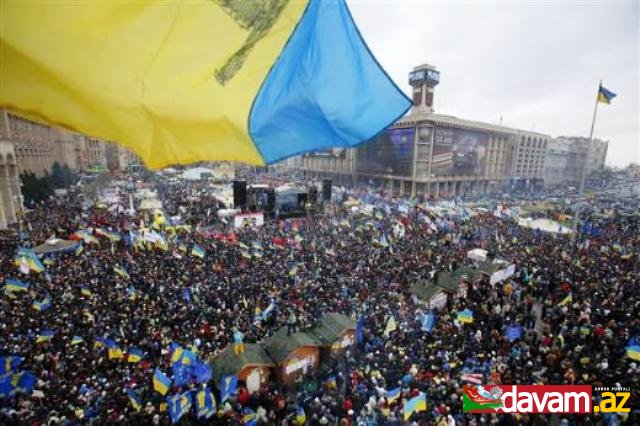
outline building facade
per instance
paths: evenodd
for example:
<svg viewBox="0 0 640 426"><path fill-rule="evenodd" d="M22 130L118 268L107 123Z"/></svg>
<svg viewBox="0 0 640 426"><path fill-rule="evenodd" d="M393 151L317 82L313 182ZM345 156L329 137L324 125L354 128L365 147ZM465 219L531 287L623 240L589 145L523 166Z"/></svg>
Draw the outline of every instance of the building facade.
<svg viewBox="0 0 640 426"><path fill-rule="evenodd" d="M17 218L21 211L22 201L16 156L13 143L5 140L5 130L4 125L1 130L0 139L0 229L5 229L8 225L16 222Z"/></svg>
<svg viewBox="0 0 640 426"><path fill-rule="evenodd" d="M592 172L602 170L605 165L608 148L608 141L603 141L599 139L593 139L590 145L589 138L583 137L571 137L559 136L554 146L561 145L566 146L566 165L560 181L555 183L570 183L576 185L580 183L583 173L587 176ZM550 180L546 184L552 184Z"/></svg>
<svg viewBox="0 0 640 426"><path fill-rule="evenodd" d="M3 110L1 115L3 132L3 140L12 143L14 148L18 170L18 174L25 172L31 172L39 176L43 176L46 172L50 172L54 162L62 160L62 151L56 143L63 138L63 131L57 129L52 127L36 123L22 118Z"/></svg>
<svg viewBox="0 0 640 426"><path fill-rule="evenodd" d="M538 133L529 131L518 130L515 155L513 161L511 173L512 179L518 184L528 186L532 184L537 185L541 184L544 180L545 164L545 159L549 144L552 138L548 135Z"/></svg>
<svg viewBox="0 0 640 426"><path fill-rule="evenodd" d="M560 184L565 181L565 172L567 168L567 163L569 155L570 144L568 141L559 139L552 139L548 145L545 157L544 180L546 186L552 186Z"/></svg>
<svg viewBox="0 0 640 426"><path fill-rule="evenodd" d="M138 167L142 164L139 158L131 151L117 144L109 142L105 144L105 151L106 165L109 170L127 171L134 167Z"/></svg>

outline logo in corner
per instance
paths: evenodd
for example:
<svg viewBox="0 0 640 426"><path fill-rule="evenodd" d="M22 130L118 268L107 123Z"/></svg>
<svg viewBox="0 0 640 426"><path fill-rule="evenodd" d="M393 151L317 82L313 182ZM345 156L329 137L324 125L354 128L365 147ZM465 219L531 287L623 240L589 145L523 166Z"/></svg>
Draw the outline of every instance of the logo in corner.
<svg viewBox="0 0 640 426"><path fill-rule="evenodd" d="M499 386L489 386L465 384L463 387L463 413L489 413L502 407L503 406L503 402L501 398L503 391Z"/></svg>

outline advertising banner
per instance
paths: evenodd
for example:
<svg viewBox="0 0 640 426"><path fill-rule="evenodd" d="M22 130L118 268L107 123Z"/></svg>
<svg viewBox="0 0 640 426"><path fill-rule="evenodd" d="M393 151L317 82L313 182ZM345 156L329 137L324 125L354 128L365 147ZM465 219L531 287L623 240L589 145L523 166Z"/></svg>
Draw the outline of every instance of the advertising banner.
<svg viewBox="0 0 640 426"><path fill-rule="evenodd" d="M488 141L488 135L483 133L455 128L450 128L436 127L435 130L433 151L432 174L439 175L481 175L484 171L485 160Z"/></svg>
<svg viewBox="0 0 640 426"><path fill-rule="evenodd" d="M412 176L412 168L414 148L415 128L405 128L389 129L375 140L362 146L357 149L357 172L379 175L390 175L408 177Z"/></svg>

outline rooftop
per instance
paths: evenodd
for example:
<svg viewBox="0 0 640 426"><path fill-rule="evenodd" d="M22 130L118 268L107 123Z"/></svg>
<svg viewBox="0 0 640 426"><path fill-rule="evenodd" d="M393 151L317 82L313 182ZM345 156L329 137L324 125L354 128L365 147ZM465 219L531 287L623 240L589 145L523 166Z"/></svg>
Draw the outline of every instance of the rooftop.
<svg viewBox="0 0 640 426"><path fill-rule="evenodd" d="M331 313L322 317L318 323L309 332L319 339L326 345L332 344L342 336L347 330L355 330L357 323L347 316L335 313Z"/></svg>
<svg viewBox="0 0 640 426"><path fill-rule="evenodd" d="M306 332L297 332L287 336L287 331L285 326L277 331L274 335L267 339L262 345L266 351L276 363L279 363L288 357L292 352L301 347L308 346L314 346L316 347L323 346L323 342L316 337Z"/></svg>
<svg viewBox="0 0 640 426"><path fill-rule="evenodd" d="M211 362L216 380L220 379L223 375L236 374L245 367L250 366L260 366L273 367L274 363L260 344L245 344L245 352L240 355L236 355L234 351L233 345L229 345L217 356Z"/></svg>

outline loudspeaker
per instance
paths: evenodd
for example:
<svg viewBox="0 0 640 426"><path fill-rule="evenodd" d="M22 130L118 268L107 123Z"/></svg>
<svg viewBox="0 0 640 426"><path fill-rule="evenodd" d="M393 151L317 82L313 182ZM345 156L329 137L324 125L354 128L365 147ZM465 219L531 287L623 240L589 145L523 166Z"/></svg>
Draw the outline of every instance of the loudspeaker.
<svg viewBox="0 0 640 426"><path fill-rule="evenodd" d="M246 207L247 198L246 189L246 181L233 181L233 185L234 207L237 209L242 209Z"/></svg>
<svg viewBox="0 0 640 426"><path fill-rule="evenodd" d="M309 188L308 197L308 202L313 205L315 205L317 202L317 187L314 185Z"/></svg>
<svg viewBox="0 0 640 426"><path fill-rule="evenodd" d="M271 188L267 191L267 209L266 207L267 212L272 213L275 211L276 201L276 196L275 189Z"/></svg>
<svg viewBox="0 0 640 426"><path fill-rule="evenodd" d="M331 202L332 190L332 180L330 179L324 179L322 183L322 190L323 202Z"/></svg>
<svg viewBox="0 0 640 426"><path fill-rule="evenodd" d="M304 193L300 193L302 194L298 194L298 198L297 199L298 203L298 207L300 210L304 210L305 209L305 205L308 201L308 194Z"/></svg>

